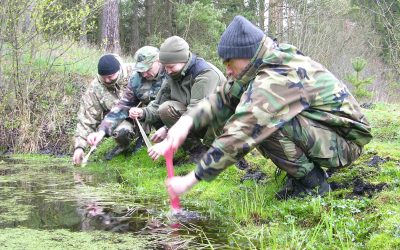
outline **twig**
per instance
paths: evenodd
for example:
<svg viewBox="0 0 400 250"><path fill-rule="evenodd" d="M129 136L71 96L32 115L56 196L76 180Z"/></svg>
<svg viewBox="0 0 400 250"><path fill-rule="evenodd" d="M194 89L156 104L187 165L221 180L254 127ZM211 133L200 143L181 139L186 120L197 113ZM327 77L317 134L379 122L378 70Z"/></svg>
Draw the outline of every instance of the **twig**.
<svg viewBox="0 0 400 250"><path fill-rule="evenodd" d="M88 159L91 154L96 148L96 146L92 146L90 150L87 155L86 155L82 161L82 167L85 167L87 163Z"/></svg>

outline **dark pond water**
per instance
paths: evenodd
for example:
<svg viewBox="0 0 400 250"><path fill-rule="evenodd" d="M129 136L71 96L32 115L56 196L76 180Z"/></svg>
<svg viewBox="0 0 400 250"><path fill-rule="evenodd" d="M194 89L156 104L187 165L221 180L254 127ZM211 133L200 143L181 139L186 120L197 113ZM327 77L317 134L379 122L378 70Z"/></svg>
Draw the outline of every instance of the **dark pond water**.
<svg viewBox="0 0 400 250"><path fill-rule="evenodd" d="M66 229L72 232L84 232L106 231L118 234L126 234L145 238L149 243L150 248L159 249L194 249L203 248L228 249L226 227L223 223L211 220L198 212L186 212L181 216L172 216L159 201L143 197L133 197L119 192L115 173L97 174L84 172L80 169L72 167L69 161L53 159L49 160L25 159L21 160L7 157L0 157L0 229L9 228L25 228L41 230L49 230Z"/></svg>

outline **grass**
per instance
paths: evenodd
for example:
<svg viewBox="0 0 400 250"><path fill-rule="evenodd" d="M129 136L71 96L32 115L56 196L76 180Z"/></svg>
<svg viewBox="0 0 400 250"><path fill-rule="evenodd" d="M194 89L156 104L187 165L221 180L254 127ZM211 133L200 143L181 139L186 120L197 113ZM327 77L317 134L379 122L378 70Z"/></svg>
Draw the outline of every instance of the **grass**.
<svg viewBox="0 0 400 250"><path fill-rule="evenodd" d="M399 134L400 120L399 105L377 104L373 110L364 110L373 128L374 140L366 146L362 157L349 167L336 172L330 180L341 183L351 183L357 176L367 183L375 185L383 182L387 184L382 191L353 197L351 186L334 191L324 198L314 197L284 201L275 200L274 194L281 187L280 176L276 180L274 176L275 168L272 163L255 152L246 156L247 160L261 167L262 171L269 177L261 185L253 181L240 182L240 178L245 173L231 166L212 182L202 182L181 198L182 205L196 210L203 211L211 217L227 222L230 226L228 240L235 248L258 249L392 249L400 248L400 208L398 204L400 200L399 188L400 184L400 139ZM124 183L124 191L159 200L168 210L168 198L164 185L166 173L164 160L150 161L145 149L141 149L135 156L119 156L107 163L107 168L116 169ZM175 168L177 176L185 174L194 169L194 164L185 164ZM99 160L111 146L112 141L108 139L96 153ZM368 164L374 155L386 160L377 166L372 166Z"/></svg>

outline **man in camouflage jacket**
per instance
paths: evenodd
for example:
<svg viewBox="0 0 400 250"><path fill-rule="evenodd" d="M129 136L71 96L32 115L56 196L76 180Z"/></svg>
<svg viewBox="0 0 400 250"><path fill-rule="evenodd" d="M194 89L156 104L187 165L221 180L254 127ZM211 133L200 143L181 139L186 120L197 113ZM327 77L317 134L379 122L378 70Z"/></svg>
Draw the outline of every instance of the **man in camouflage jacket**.
<svg viewBox="0 0 400 250"><path fill-rule="evenodd" d="M169 77L167 84L161 91L159 100L153 104L158 104L158 109L152 108L141 110L140 109L132 110L132 118L136 117L143 120L161 121L165 126L158 129L151 139L156 142L160 141L165 138L168 128L172 126L179 118L182 114L193 107L203 99L214 91L216 87L227 80L220 70L210 63L190 52L188 43L183 38L176 36L172 36L164 41L160 47L160 61L163 65ZM187 148L190 149L200 145L200 138L211 138L214 134L214 130L203 130L192 136Z"/></svg>
<svg viewBox="0 0 400 250"><path fill-rule="evenodd" d="M133 72L133 63L123 63L119 56L112 54L106 54L101 57L98 64L98 76L91 82L86 91L81 98L80 108L78 112L78 121L75 135L75 139L73 161L76 164L80 164L83 158L84 150L87 146L87 136L96 130L103 118L111 109L121 97L122 91L127 84L130 76ZM123 121L115 130L114 137L119 144L126 144L127 135L133 131L133 124L127 121Z"/></svg>
<svg viewBox="0 0 400 250"><path fill-rule="evenodd" d="M115 129L129 117L130 110L136 109L140 105L146 107L143 109L154 109L158 107L154 102L162 85L166 85L167 75L162 65L159 61L159 51L157 48L150 46L144 46L137 51L134 56L135 66L135 71L130 79L128 85L124 91L122 97L105 117L99 126L98 132L93 133L88 136L88 140L89 144L96 145L100 142L105 135L112 135ZM143 144L143 139L140 135L137 127L135 130L135 137L138 137L134 151L135 151ZM149 119L146 123L142 124L146 131L146 133L150 133L150 124L160 127L163 125L159 125L154 121Z"/></svg>
<svg viewBox="0 0 400 250"><path fill-rule="evenodd" d="M196 170L185 176L172 178L168 182L169 190L177 195L185 193L200 180L211 180L227 167L256 147L266 157L270 158L276 166L287 172L288 179L283 189L277 193L277 198L282 199L309 194L323 194L330 190L326 175L321 167L336 168L348 166L360 156L363 146L372 139L370 127L358 104L345 85L320 64L305 56L294 46L286 44L278 45L263 34L261 30L242 16L236 16L222 35L218 48L219 55L224 61L228 75L234 79L218 89L216 94L211 95L183 116L169 131L166 140L150 149L149 154L154 160L169 150L176 150L184 140L190 129L198 129L211 124L224 126L223 134L217 138L198 164Z"/></svg>

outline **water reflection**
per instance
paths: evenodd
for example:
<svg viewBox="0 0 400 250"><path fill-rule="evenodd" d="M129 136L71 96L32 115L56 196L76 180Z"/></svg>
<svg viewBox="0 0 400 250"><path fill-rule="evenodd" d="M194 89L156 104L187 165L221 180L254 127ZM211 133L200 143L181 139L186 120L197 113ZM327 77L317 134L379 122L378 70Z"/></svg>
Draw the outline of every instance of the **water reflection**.
<svg viewBox="0 0 400 250"><path fill-rule="evenodd" d="M118 192L115 187L118 177L110 175L105 176L82 172L82 169L74 168L68 163L49 164L37 161L29 162L0 158L0 228L23 227L34 229L68 229L72 231L94 231L98 230L122 233L131 233L137 236L149 238L155 248L170 249L181 249L203 247L211 242L214 249L226 249L226 227L221 223L210 220L199 213L185 211L181 214L174 216L164 210L169 209L159 204L164 204L157 200L135 198Z"/></svg>

